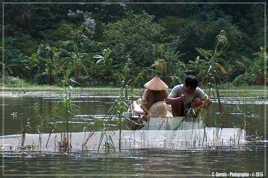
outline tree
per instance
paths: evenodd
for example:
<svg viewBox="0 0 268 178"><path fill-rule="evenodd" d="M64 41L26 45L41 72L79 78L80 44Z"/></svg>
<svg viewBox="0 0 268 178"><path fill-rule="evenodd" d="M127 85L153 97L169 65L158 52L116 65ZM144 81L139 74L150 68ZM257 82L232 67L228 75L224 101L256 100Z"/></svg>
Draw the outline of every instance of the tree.
<svg viewBox="0 0 268 178"><path fill-rule="evenodd" d="M45 66L45 74L47 74L47 83L49 84L53 84L55 81L55 66L56 62L54 56L54 52L50 46L49 44L40 44L38 49L37 52L38 58L44 62Z"/></svg>
<svg viewBox="0 0 268 178"><path fill-rule="evenodd" d="M207 50L200 48L196 48L196 49L201 56L205 58L204 59L200 59L200 70L199 76L201 76L203 80L201 80L203 84L207 84L216 85L216 90L218 85L223 78L223 74L227 74L227 72L225 69L224 64L223 66L225 59L221 56L224 56L224 53L226 53L226 49L228 49L228 45L229 41L228 41L226 32L222 29L218 35L217 34L216 40L216 44L214 50Z"/></svg>
<svg viewBox="0 0 268 178"><path fill-rule="evenodd" d="M130 67L131 76L135 76L137 73L137 71L141 71L144 67L148 67L152 65L154 61L158 57L153 55L153 45L163 42L163 37L162 32L165 29L158 24L153 22L154 17L143 11L141 14L135 14L129 11L128 16L116 22L107 24L107 25L104 31L105 42L106 46L112 50L112 55L114 59L114 64L121 64L121 70L127 61L130 57L133 61Z"/></svg>
<svg viewBox="0 0 268 178"><path fill-rule="evenodd" d="M58 29L60 30L67 31L69 35L69 38L62 40L58 41L58 43L61 53L61 57L65 60L64 62L65 66L70 68L75 80L78 82L83 82L83 80L80 76L81 72L85 72L87 76L88 74L86 64L92 57L93 55L91 51L89 51L92 46L91 45L95 46L94 40L91 39L93 38L95 31L95 21L92 17L91 19L91 15L89 12L79 11L74 12L70 10L69 9L68 15L71 18L78 19L82 18L83 20L81 24L76 26L72 24L66 23L62 23L62 27Z"/></svg>
<svg viewBox="0 0 268 178"><path fill-rule="evenodd" d="M265 60L268 60L267 59L267 55L263 47L261 47L259 52L255 53L254 54L254 58L249 58L245 56L241 56L242 61L236 61L236 62L244 71L245 72L239 75L233 80L233 84L238 85L252 85L250 84L262 85L265 83L266 77L265 75L264 77L265 67Z"/></svg>
<svg viewBox="0 0 268 178"><path fill-rule="evenodd" d="M195 49L197 48L210 49L214 48L215 44L215 38L220 30L224 29L228 36L229 46L232 46L229 53L233 58L237 57L239 53L244 53L245 49L248 50L248 48L243 42L244 36L245 34L238 29L236 25L234 25L227 19L220 18L215 21L202 21L192 20L179 29L177 35L171 43L171 46L176 48L177 50L182 52L185 54L184 61L186 63L190 60L195 58L199 54Z"/></svg>

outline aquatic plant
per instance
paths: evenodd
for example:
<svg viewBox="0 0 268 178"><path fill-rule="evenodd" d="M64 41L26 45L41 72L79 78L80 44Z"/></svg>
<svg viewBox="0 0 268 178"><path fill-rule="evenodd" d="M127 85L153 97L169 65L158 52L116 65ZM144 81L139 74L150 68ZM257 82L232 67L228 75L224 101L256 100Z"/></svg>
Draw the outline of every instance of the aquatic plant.
<svg viewBox="0 0 268 178"><path fill-rule="evenodd" d="M199 48L195 49L199 52L199 54L205 58L202 62L202 66L200 67L204 70L199 71L203 74L202 83L205 84L205 82L208 86L210 96L213 91L213 88L215 88L215 91L218 103L219 113L219 117L221 118L222 124L221 128L225 127L224 126L224 121L222 117L223 113L223 109L222 104L220 98L219 88L219 84L223 75L228 73L227 72L224 67L221 63L224 63L224 58L222 58L222 56L225 52L228 47L228 41L226 33L224 30L221 30L219 34L216 37L216 45L214 49L215 50L207 50Z"/></svg>
<svg viewBox="0 0 268 178"><path fill-rule="evenodd" d="M265 80L267 80L266 75L265 77L265 72L267 73L267 70L265 71L265 61L267 61L267 54L263 47L260 47L259 51L253 54L254 56L254 58L250 58L245 56L241 56L241 60L237 60L236 62L240 67L243 71L243 73L235 77L235 78L232 83L235 85L249 85L254 84L259 85L263 85L265 84Z"/></svg>
<svg viewBox="0 0 268 178"><path fill-rule="evenodd" d="M63 83L63 88L62 99L64 111L64 115L63 115L65 122L65 129L63 133L61 133L61 142L59 142L59 149L62 151L66 152L70 152L72 147L71 143L72 129L72 125L70 124L69 123L73 116L74 116L73 112L72 95L72 87L70 81L70 70L67 70L65 73L64 80L62 81Z"/></svg>
<svg viewBox="0 0 268 178"><path fill-rule="evenodd" d="M114 102L114 104L108 109L107 114L108 115L110 116L108 120L107 121L103 120L103 127L99 143L98 148L98 152L100 149L100 147L104 139L104 145L105 149L104 149L106 152L115 151L115 147L111 135L109 135L107 131L111 131L114 129L111 129L109 124L107 124L113 120L116 120L118 125L119 131L119 151L121 151L121 140L122 120L122 114L127 111L128 107L129 107L128 92L128 85L126 85L124 80L121 81L121 86L119 96Z"/></svg>
<svg viewBox="0 0 268 178"><path fill-rule="evenodd" d="M145 70L141 70L135 78L131 78L130 75L130 66L132 61L129 57L123 69L123 73L119 74L117 72L116 76L120 82L120 87L119 96L116 100L115 98L114 104L107 110L107 115L110 116L108 120L107 121L103 120L103 127L98 147L98 152L100 149L100 147L104 140L105 145L104 143L105 151L111 151L111 150L115 151L115 148L114 143L110 134L112 132L106 132L109 131L114 131L114 129L110 127L109 121L110 122L115 120L117 122L119 134L119 151L121 151L121 138L122 128L126 128L123 121L124 116L123 113L127 111L130 105L134 99L134 89L137 83L142 76Z"/></svg>

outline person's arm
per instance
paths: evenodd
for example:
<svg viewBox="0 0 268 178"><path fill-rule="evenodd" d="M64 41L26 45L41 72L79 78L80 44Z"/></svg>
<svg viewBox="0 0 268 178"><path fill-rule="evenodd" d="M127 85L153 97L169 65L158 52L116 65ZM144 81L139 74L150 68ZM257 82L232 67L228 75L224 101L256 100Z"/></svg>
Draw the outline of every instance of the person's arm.
<svg viewBox="0 0 268 178"><path fill-rule="evenodd" d="M203 100L205 100L205 101L208 105L212 103L211 99L210 99L206 93L200 88L198 88L198 93L199 97Z"/></svg>
<svg viewBox="0 0 268 178"><path fill-rule="evenodd" d="M150 113L149 112L145 105L147 101L147 97L150 91L149 91L147 88L144 92L141 103L141 108L143 109L146 114Z"/></svg>
<svg viewBox="0 0 268 178"><path fill-rule="evenodd" d="M194 108L195 112L195 116L199 116L198 115L201 109L205 107L206 105L202 104L198 106L197 106ZM208 98L205 98L205 102L206 102L208 106L209 105L213 102L209 99L211 98L206 97Z"/></svg>
<svg viewBox="0 0 268 178"><path fill-rule="evenodd" d="M172 90L168 97L167 96L166 103L169 104L174 104L180 102L184 102L185 98L186 97L182 94L181 94L179 86L175 86Z"/></svg>
<svg viewBox="0 0 268 178"><path fill-rule="evenodd" d="M183 96L176 97L174 98L169 96L167 97L166 102L168 104L172 104L180 102L184 102L185 98L185 95L181 95Z"/></svg>
<svg viewBox="0 0 268 178"><path fill-rule="evenodd" d="M144 111L146 115L147 114L149 113L149 112L147 108L146 108L144 104L142 104L141 107Z"/></svg>

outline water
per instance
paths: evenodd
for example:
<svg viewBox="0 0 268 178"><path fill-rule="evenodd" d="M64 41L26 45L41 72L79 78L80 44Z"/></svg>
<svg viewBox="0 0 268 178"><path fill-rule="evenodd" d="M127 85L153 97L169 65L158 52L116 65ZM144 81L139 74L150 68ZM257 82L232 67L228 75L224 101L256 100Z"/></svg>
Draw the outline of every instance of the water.
<svg viewBox="0 0 268 178"><path fill-rule="evenodd" d="M26 153L22 153L19 155L5 155L5 174L19 174L40 176L49 175L53 176L60 175L73 175L73 177L81 176L88 177L106 176L109 177L125 177L129 176L140 177L165 177L169 176L178 177L207 177L215 173L226 173L230 172L237 173L263 172L264 157L260 154L255 154L252 156L252 152L235 152L217 151L205 152L179 151L143 150L131 150L119 153L97 154L89 152L65 154L59 153L52 154L40 153L34 153L30 154Z"/></svg>
<svg viewBox="0 0 268 178"><path fill-rule="evenodd" d="M89 151L85 151L73 152L68 154L59 152L17 151L13 152L5 151L1 151L1 160L2 174L15 177L21 176L28 177L32 176L37 177L43 177L47 176L54 177L64 176L73 177L183 177L208 177L213 176L242 175L246 177L253 173L260 177L264 174L265 168L265 152L264 145L267 141L264 129L264 107L267 111L266 101L258 98L224 98L224 113L222 117L217 114L219 106L215 103L211 106L210 111L206 118L207 126L212 127L237 128L245 128L247 138L250 142L241 148L221 147L204 151L193 149L181 151L176 150L156 149L134 149L113 153L100 153ZM48 132L52 125L56 125L57 130L63 129L65 119L63 113L62 106L57 94L40 94L32 93L20 98L20 95L4 97L4 103L2 103L1 111L2 115L1 120L1 131L2 135L20 134L24 128L29 133ZM113 102L116 96L94 96L90 93L84 93L73 98L73 103L76 105L75 116L71 119L72 131L80 131L93 128L100 131L102 127L102 119L108 119L106 112ZM109 122L112 128L117 129L117 121ZM229 101L236 101L235 105Z"/></svg>

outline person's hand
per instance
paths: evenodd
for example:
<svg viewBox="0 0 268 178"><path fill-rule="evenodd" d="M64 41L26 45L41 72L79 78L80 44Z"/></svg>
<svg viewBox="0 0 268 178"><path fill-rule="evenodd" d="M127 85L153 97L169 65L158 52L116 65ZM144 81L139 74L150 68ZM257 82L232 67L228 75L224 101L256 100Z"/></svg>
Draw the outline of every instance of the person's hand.
<svg viewBox="0 0 268 178"><path fill-rule="evenodd" d="M174 98L168 97L165 99L165 102L168 104L173 104L180 103L185 101L185 97L183 94L182 96Z"/></svg>
<svg viewBox="0 0 268 178"><path fill-rule="evenodd" d="M182 102L186 101L185 100L185 95L181 95L183 96L179 97L179 101Z"/></svg>
<svg viewBox="0 0 268 178"><path fill-rule="evenodd" d="M208 105L212 104L211 98L210 100L209 97L206 101L206 102Z"/></svg>
<svg viewBox="0 0 268 178"><path fill-rule="evenodd" d="M167 97L166 99L165 97L165 101L168 105L169 104L173 101L171 99Z"/></svg>

